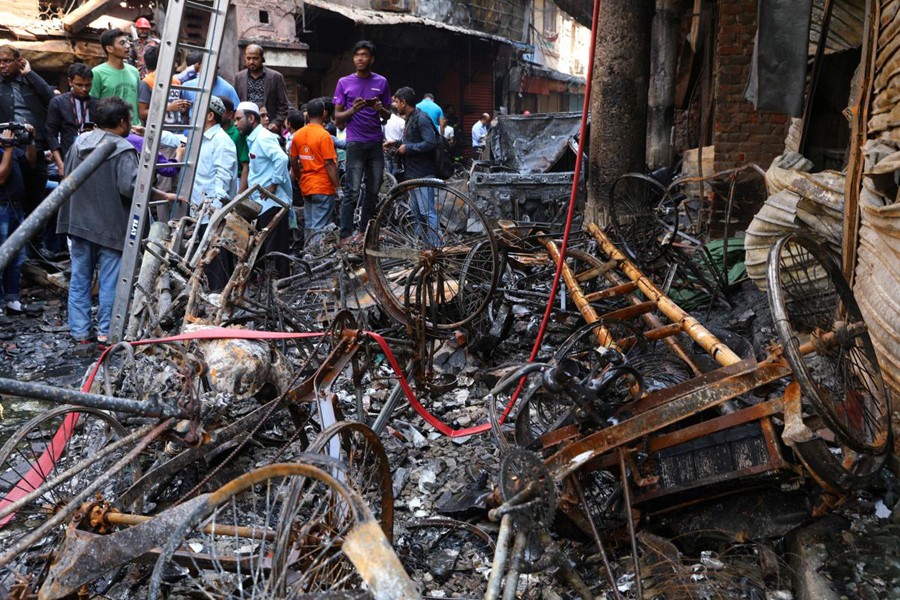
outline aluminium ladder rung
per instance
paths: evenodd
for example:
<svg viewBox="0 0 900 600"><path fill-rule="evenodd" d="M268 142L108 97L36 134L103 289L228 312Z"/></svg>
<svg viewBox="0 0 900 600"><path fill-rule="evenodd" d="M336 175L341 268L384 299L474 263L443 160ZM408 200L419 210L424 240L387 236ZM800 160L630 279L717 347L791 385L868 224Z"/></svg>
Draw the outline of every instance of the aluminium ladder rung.
<svg viewBox="0 0 900 600"><path fill-rule="evenodd" d="M216 14L219 12L214 6L205 4L191 0L187 0L185 3L185 7L195 10Z"/></svg>
<svg viewBox="0 0 900 600"><path fill-rule="evenodd" d="M183 42L179 42L177 47L181 48L195 51L200 52L206 54L210 54L210 49L205 47L194 44Z"/></svg>
<svg viewBox="0 0 900 600"><path fill-rule="evenodd" d="M201 127L189 124L175 124L171 123L165 124L165 123L161 125L161 129L166 130L174 130L178 131L191 130L199 130Z"/></svg>

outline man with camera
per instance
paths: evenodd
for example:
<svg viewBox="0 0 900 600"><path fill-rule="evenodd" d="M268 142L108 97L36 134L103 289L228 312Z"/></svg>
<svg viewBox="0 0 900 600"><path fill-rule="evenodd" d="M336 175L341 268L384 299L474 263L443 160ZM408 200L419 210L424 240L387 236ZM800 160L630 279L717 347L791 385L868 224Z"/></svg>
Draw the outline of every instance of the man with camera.
<svg viewBox="0 0 900 600"><path fill-rule="evenodd" d="M51 155L56 165L60 179L65 176L64 163L65 156L79 134L94 129L93 118L96 112L96 100L90 96L93 77L92 69L84 63L73 63L68 70L68 80L70 91L56 96L51 100L47 111L46 134Z"/></svg>
<svg viewBox="0 0 900 600"><path fill-rule="evenodd" d="M0 187L0 244L1 246L24 220L24 206L26 198L25 177L36 166L37 154L33 139L34 129L29 125L24 123L18 131L8 128L0 132ZM20 288L21 265L26 261L26 252L24 246L3 272L0 282L3 304L0 308L0 325L8 325L12 322L5 316L4 311L10 314L22 314L31 311L21 303ZM24 136L18 132L24 132Z"/></svg>
<svg viewBox="0 0 900 600"><path fill-rule="evenodd" d="M29 62L21 56L18 50L10 45L1 45L0 50L0 123L29 124L33 129L33 136L37 152L37 163L29 174L25 175L26 197L26 213L43 197L43 191L47 181L47 165L43 152L48 149L45 130L45 124L48 105L54 94L53 90L41 77L31 70Z"/></svg>

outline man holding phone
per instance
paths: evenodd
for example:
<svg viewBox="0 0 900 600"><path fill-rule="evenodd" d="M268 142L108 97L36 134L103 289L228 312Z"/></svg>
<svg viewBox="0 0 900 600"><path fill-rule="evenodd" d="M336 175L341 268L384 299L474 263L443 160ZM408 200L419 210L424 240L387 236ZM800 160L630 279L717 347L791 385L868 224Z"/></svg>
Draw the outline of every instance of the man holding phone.
<svg viewBox="0 0 900 600"><path fill-rule="evenodd" d="M354 213L364 175L366 184L366 193L362 201L362 207L358 231L363 234L368 223L375 215L384 170L383 137L382 125L390 116L391 93L387 80L371 70L375 54L374 43L364 40L356 43L353 49L353 61L357 72L339 79L334 95L335 120L338 127L346 126L347 135L346 160L347 192L341 204L340 217L340 235L342 243L348 243L354 231Z"/></svg>

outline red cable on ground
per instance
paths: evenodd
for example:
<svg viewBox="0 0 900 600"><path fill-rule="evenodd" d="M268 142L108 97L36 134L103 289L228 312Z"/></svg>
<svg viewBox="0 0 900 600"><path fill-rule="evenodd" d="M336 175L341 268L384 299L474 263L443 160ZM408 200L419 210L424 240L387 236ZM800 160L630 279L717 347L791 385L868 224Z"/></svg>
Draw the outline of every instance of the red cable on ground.
<svg viewBox="0 0 900 600"><path fill-rule="evenodd" d="M590 48L586 83L575 168L567 215L562 242L559 251L559 258L548 301L528 362L533 362L537 357L552 312L557 290L560 282L576 205L578 187L585 146L589 142L586 138L587 122L591 98L592 84L599 15L600 0L594 0L593 7ZM500 417L500 422L503 423L516 402L524 386L525 378L523 377Z"/></svg>

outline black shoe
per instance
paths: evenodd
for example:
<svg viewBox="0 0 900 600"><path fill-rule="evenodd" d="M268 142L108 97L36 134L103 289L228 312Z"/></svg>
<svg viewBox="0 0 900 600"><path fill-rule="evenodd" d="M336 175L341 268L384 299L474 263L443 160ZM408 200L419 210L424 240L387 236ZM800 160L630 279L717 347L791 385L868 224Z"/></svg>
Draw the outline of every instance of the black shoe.
<svg viewBox="0 0 900 600"><path fill-rule="evenodd" d="M35 316L43 313L43 309L34 305L24 304L19 301L8 301L5 308L8 314L18 316L20 315Z"/></svg>

